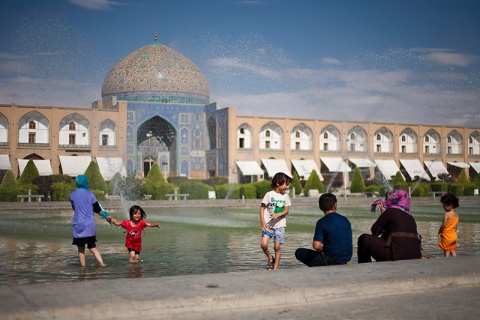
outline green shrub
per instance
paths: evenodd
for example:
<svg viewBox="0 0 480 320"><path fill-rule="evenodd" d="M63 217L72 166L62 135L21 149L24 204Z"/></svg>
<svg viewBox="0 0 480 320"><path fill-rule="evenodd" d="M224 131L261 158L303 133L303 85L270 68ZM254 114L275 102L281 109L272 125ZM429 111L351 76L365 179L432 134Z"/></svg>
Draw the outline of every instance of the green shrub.
<svg viewBox="0 0 480 320"><path fill-rule="evenodd" d="M39 172L32 159L30 159L24 169L19 179L18 184L21 185L27 185L32 184L33 179L39 176Z"/></svg>
<svg viewBox="0 0 480 320"><path fill-rule="evenodd" d="M214 190L214 188L201 182L202 181L194 180L187 180L189 181L183 183L179 186L180 190L180 193L189 194L189 199L208 199L208 191L210 191Z"/></svg>
<svg viewBox="0 0 480 320"><path fill-rule="evenodd" d="M450 184L448 189L448 193L450 193L458 197L463 196L464 196L464 191L465 187L464 186L457 183L453 183L455 184Z"/></svg>
<svg viewBox="0 0 480 320"><path fill-rule="evenodd" d="M120 195L120 187L122 183L123 179L124 180L120 174L120 173L117 172L112 178L111 180L107 182L108 192L109 195Z"/></svg>
<svg viewBox="0 0 480 320"><path fill-rule="evenodd" d="M362 175L361 170L357 167L356 166L353 172L353 175L351 183L350 190L353 193L361 193L365 192L366 189L364 181Z"/></svg>
<svg viewBox="0 0 480 320"><path fill-rule="evenodd" d="M381 194L380 191L380 187L376 185L369 185L369 186L365 188L365 192L376 192L380 195Z"/></svg>
<svg viewBox="0 0 480 320"><path fill-rule="evenodd" d="M400 171L397 171L397 172L393 179L392 178L392 183L393 189L399 190L398 189L408 190L408 186Z"/></svg>
<svg viewBox="0 0 480 320"><path fill-rule="evenodd" d="M468 177L465 169L462 169L458 177L458 183L465 186L469 184L470 182L469 178Z"/></svg>
<svg viewBox="0 0 480 320"><path fill-rule="evenodd" d="M293 180L291 184L290 185L290 189L294 188L295 190L295 194L298 195L302 192L302 186L300 180L300 179L297 172L295 171L293 175Z"/></svg>
<svg viewBox="0 0 480 320"><path fill-rule="evenodd" d="M255 185L251 184L244 184L246 185L241 185L240 190L240 197L243 195L245 199L256 199L256 189Z"/></svg>
<svg viewBox="0 0 480 320"><path fill-rule="evenodd" d="M412 191L411 192L411 196L414 197L427 197L429 196L429 192L431 192L431 188L430 184L426 183L411 183L410 186Z"/></svg>
<svg viewBox="0 0 480 320"><path fill-rule="evenodd" d="M17 192L15 188L0 186L0 202L16 202L17 200Z"/></svg>
<svg viewBox="0 0 480 320"><path fill-rule="evenodd" d="M70 193L76 190L76 187L73 181L69 183L63 182L54 182L51 187L51 200L54 201L69 201L70 199Z"/></svg>
<svg viewBox="0 0 480 320"><path fill-rule="evenodd" d="M188 179L187 177L179 176L171 176L173 177L168 177L167 181L170 183L171 183L178 186L187 181L188 181Z"/></svg>
<svg viewBox="0 0 480 320"><path fill-rule="evenodd" d="M7 170L4 176L0 185L0 202L13 202L17 201L17 183L12 171L13 170Z"/></svg>
<svg viewBox="0 0 480 320"><path fill-rule="evenodd" d="M220 185L215 187L216 194L216 198L219 199L241 199L240 190L241 185L235 184L223 184L225 185Z"/></svg>
<svg viewBox="0 0 480 320"><path fill-rule="evenodd" d="M219 176L217 177L212 177L204 181L204 183L213 187L220 185L223 185L228 183L228 177Z"/></svg>
<svg viewBox="0 0 480 320"><path fill-rule="evenodd" d="M325 188L322 183L316 171L312 169L312 171L306 183L305 182L304 191L305 195L307 195L310 189L317 189L319 193L323 193L325 192Z"/></svg>
<svg viewBox="0 0 480 320"><path fill-rule="evenodd" d="M28 184L17 185L16 190L17 194L20 195L28 195L29 189L31 194L38 194L38 186L32 183ZM20 199L17 200L20 201Z"/></svg>
<svg viewBox="0 0 480 320"><path fill-rule="evenodd" d="M93 161L91 161L85 172L85 176L87 176L88 180L89 189L93 192L93 190L98 190L103 191L104 196L108 191L107 185L102 175L101 174L97 163Z"/></svg>
<svg viewBox="0 0 480 320"><path fill-rule="evenodd" d="M156 185L160 183L165 183L165 180L163 174L160 169L159 165L157 163L153 163L145 180L145 185L144 183L145 191L148 194L152 194L154 190L153 191L153 186Z"/></svg>
<svg viewBox="0 0 480 320"><path fill-rule="evenodd" d="M150 198L153 200L165 200L168 198L164 195L174 193L175 191L178 187L172 184L173 183L161 182L156 183L158 184L153 185L149 193L152 197Z"/></svg>
<svg viewBox="0 0 480 320"><path fill-rule="evenodd" d="M261 181L255 182L254 185L256 188L256 198L259 199L263 199L264 195L268 192L272 190L271 183L272 182L267 180L263 180Z"/></svg>
<svg viewBox="0 0 480 320"><path fill-rule="evenodd" d="M94 193L95 196L98 201L104 201L106 199L105 196L106 195L104 191L100 190L93 189L89 190Z"/></svg>
<svg viewBox="0 0 480 320"><path fill-rule="evenodd" d="M467 196L473 196L474 194L474 190L479 188L476 184L472 183L470 183L465 186L464 187L464 195Z"/></svg>
<svg viewBox="0 0 480 320"><path fill-rule="evenodd" d="M430 185L432 192L448 192L448 190L449 184L445 182L434 182L436 183L431 183Z"/></svg>
<svg viewBox="0 0 480 320"><path fill-rule="evenodd" d="M130 201L141 200L145 197L145 190L141 180L137 179L133 176L129 176L124 179L125 180L120 181L120 183L119 188L121 197L125 199Z"/></svg>

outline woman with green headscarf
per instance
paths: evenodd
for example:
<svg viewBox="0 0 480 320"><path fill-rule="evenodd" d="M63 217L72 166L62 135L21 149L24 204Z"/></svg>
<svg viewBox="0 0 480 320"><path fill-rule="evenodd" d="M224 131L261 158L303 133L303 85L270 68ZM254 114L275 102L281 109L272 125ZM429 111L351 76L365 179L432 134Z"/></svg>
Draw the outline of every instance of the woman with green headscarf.
<svg viewBox="0 0 480 320"><path fill-rule="evenodd" d="M73 245L77 245L80 264L82 267L86 266L85 251L85 246L87 246L91 253L92 253L101 267L106 266L99 251L96 247L96 226L94 216L94 212L102 216L102 209L95 196L88 188L88 178L84 175L78 175L75 181L77 189L70 194L70 200L73 210L74 208L73 227ZM111 217L107 216L106 218L109 223L111 221Z"/></svg>

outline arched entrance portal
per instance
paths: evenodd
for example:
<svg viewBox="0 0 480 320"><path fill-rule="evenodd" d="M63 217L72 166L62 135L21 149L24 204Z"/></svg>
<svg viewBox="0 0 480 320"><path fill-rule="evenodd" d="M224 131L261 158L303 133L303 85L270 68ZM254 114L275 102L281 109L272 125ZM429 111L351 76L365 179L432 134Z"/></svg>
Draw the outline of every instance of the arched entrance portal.
<svg viewBox="0 0 480 320"><path fill-rule="evenodd" d="M176 146L176 132L174 127L168 122L159 116L155 116L142 124L139 128L137 134L137 144L139 153L143 163L143 172L145 177L147 176L153 163L157 163L165 178L176 175L176 162L177 157Z"/></svg>

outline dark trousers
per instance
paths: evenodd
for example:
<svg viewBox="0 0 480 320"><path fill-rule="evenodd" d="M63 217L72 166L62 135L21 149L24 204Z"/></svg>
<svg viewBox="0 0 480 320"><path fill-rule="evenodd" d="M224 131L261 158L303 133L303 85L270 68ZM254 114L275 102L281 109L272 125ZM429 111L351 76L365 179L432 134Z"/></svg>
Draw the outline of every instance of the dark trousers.
<svg viewBox="0 0 480 320"><path fill-rule="evenodd" d="M319 266L338 265L339 263L335 260L324 253L315 251L310 249L302 248L298 248L295 252L296 259L310 267Z"/></svg>
<svg viewBox="0 0 480 320"><path fill-rule="evenodd" d="M358 238L357 255L358 259L358 263L372 262L372 257L377 261L389 261L393 260L391 250L389 247L385 247L386 241L379 237L373 235L367 234L363 234Z"/></svg>

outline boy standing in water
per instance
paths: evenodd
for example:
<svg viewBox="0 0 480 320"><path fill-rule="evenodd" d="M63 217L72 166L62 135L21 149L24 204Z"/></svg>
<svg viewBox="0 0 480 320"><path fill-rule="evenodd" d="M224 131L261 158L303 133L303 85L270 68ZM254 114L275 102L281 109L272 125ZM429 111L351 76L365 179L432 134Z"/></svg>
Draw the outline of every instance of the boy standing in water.
<svg viewBox="0 0 480 320"><path fill-rule="evenodd" d="M293 179L284 173L280 172L275 174L271 184L272 190L266 193L262 201L260 209L260 228L262 232L261 247L268 259L267 270L276 270L278 269L281 256L281 246L284 242L286 222L286 216L289 212L289 208L291 204L289 196L285 193ZM270 238L273 238L274 244L275 257L272 256L268 247Z"/></svg>

